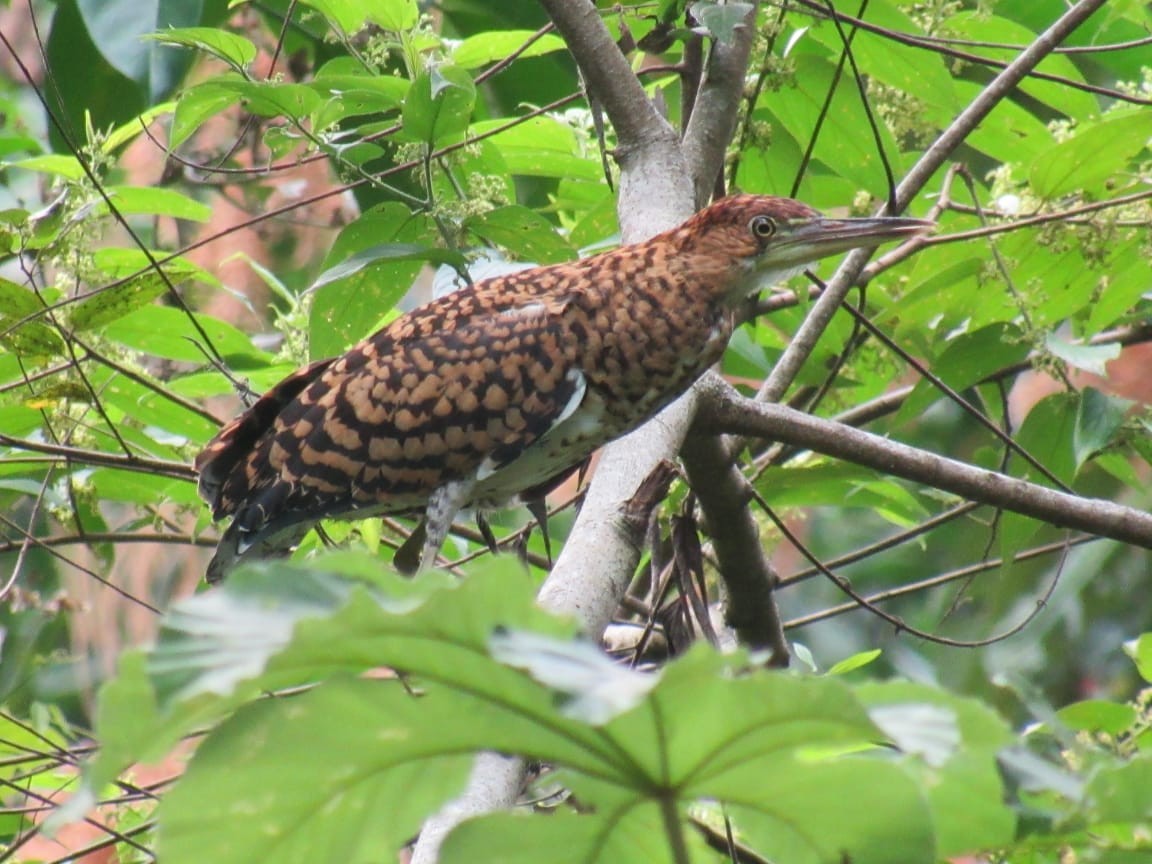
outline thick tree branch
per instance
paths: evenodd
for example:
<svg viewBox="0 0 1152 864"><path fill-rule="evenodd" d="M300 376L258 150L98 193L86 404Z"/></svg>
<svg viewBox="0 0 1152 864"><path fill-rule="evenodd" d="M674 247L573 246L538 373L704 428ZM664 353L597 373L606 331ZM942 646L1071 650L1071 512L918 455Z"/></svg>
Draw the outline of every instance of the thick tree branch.
<svg viewBox="0 0 1152 864"><path fill-rule="evenodd" d="M953 152L993 109L1065 38L1104 4L1107 0L1080 0L1023 51L967 106L926 151L898 185L895 194L897 213L902 212ZM797 375L850 289L855 284L871 254L871 250L855 250L846 257L757 394L757 399L768 402L778 402Z"/></svg>
<svg viewBox="0 0 1152 864"><path fill-rule="evenodd" d="M1152 549L1152 515L1110 501L1080 497L967 464L882 437L800 412L782 405L761 403L742 397L719 376L709 374L700 384L701 407L695 427L702 432L766 437L874 469L961 496L966 499L1028 516L1061 527L1069 528Z"/></svg>
<svg viewBox="0 0 1152 864"><path fill-rule="evenodd" d="M654 108L626 58L616 45L595 6L587 0L541 0L541 5L545 8L577 63L592 97L602 104L616 132L623 151L654 137L662 137L670 127Z"/></svg>
<svg viewBox="0 0 1152 864"><path fill-rule="evenodd" d="M742 645L771 651L771 665L787 666L789 653L774 595L776 577L766 556L752 511L748 506L751 497L747 479L728 457L721 441L717 436L688 436L682 454L690 483L706 516L708 533L712 541L727 593L725 615L727 625L734 629Z"/></svg>
<svg viewBox="0 0 1152 864"><path fill-rule="evenodd" d="M621 169L618 207L623 241L638 242L680 223L694 211L688 167L675 132L657 113L589 0L541 0L576 60L592 95L603 104L617 135L616 159ZM622 507L661 460L674 458L692 421L696 399L690 392L639 429L605 448L573 530L540 594L539 603L551 611L578 617L589 634L601 634L619 604L638 562L640 550L630 533ZM462 797L426 822L415 847L413 862L435 862L443 837L461 820L500 808L517 795L523 766L502 763L492 783L473 782ZM482 755L476 765L474 779L497 757Z"/></svg>
<svg viewBox="0 0 1152 864"><path fill-rule="evenodd" d="M713 41L704 76L697 94L684 136L683 151L691 170L696 204L701 207L709 201L718 174L723 168L726 150L732 138L744 90L743 85L754 35L758 4L754 3L743 24L735 30L730 42Z"/></svg>

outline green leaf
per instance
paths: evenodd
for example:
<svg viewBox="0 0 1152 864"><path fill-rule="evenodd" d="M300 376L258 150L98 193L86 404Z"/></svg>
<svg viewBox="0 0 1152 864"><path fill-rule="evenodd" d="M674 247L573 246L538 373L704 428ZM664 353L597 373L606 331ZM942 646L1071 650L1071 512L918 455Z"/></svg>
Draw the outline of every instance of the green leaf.
<svg viewBox="0 0 1152 864"><path fill-rule="evenodd" d="M115 153L128 143L143 135L148 127L163 117L173 113L176 103L172 101L166 101L149 107L136 116L110 131L103 139L101 143L101 152L109 155Z"/></svg>
<svg viewBox="0 0 1152 864"><path fill-rule="evenodd" d="M193 483L189 480L180 480L169 477L148 474L140 471L132 471L110 468L98 468L91 472L89 480L98 493L102 501L117 501L151 505L166 502L195 507L199 500Z"/></svg>
<svg viewBox="0 0 1152 864"><path fill-rule="evenodd" d="M921 119L941 127L948 124L956 110L957 96L954 81L942 56L928 54L920 48L902 44L885 36L862 29L848 30L852 40L851 49L857 64L869 77L915 97L918 110L925 114ZM869 23L889 31L923 35L923 28L897 5L886 0L870 0L866 16ZM805 35L825 46L832 58L838 58L844 50L841 33L835 28L822 26L809 29ZM1004 108L1006 104L1000 103L993 117ZM1044 124L1036 123L1043 130Z"/></svg>
<svg viewBox="0 0 1152 864"><path fill-rule="evenodd" d="M283 116L299 123L320 107L322 97L314 88L306 84L270 81L251 81L230 73L213 77L211 84L205 86L235 93L245 109L260 116L276 117Z"/></svg>
<svg viewBox="0 0 1152 864"><path fill-rule="evenodd" d="M170 284L174 286L193 278L210 285L218 285L217 280L200 267L181 257L175 257L159 265L163 277L152 265L152 260L158 261L166 256L162 253L153 253L151 261L146 252L136 249L109 248L96 250L93 255L95 264L113 284L89 296L70 307L69 322L77 330L94 329L110 323L147 304L168 291Z"/></svg>
<svg viewBox="0 0 1152 864"><path fill-rule="evenodd" d="M826 674L830 676L844 675L870 664L881 656L882 649L874 649L860 652L836 663L827 670Z"/></svg>
<svg viewBox="0 0 1152 864"><path fill-rule="evenodd" d="M105 59L124 76L143 86L153 99L170 92L177 84L188 64L188 59L147 40L151 33L172 26L180 27L199 23L203 10L202 0L174 3L160 0L76 0L88 34Z"/></svg>
<svg viewBox="0 0 1152 864"><path fill-rule="evenodd" d="M798 864L842 864L846 859L856 864L926 864L937 861L930 817L922 795L910 777L896 765L861 759L847 759L833 762L793 765L790 770L773 771L771 783L779 797L764 795L765 802L758 808L738 804L729 808L739 833L763 859ZM846 800L867 801L867 807L840 807L829 813L827 794L833 788Z"/></svg>
<svg viewBox="0 0 1152 864"><path fill-rule="evenodd" d="M572 128L551 117L536 117L507 129L490 139L498 149L510 173L516 175L579 179L603 184L603 168L599 160L584 156ZM500 120L474 122L469 130L474 136L508 124Z"/></svg>
<svg viewBox="0 0 1152 864"><path fill-rule="evenodd" d="M1109 827L1120 832L1123 840L1129 843L1142 842L1145 849L1152 848L1148 836L1148 825L1152 807L1152 759L1144 752L1125 765L1103 768L1089 782L1087 792L1095 818L1098 822L1113 823Z"/></svg>
<svg viewBox="0 0 1152 864"><path fill-rule="evenodd" d="M371 22L388 31L394 32L405 31L415 27L419 19L419 10L415 0L304 0L304 4L322 13L335 28L346 37L356 34Z"/></svg>
<svg viewBox="0 0 1152 864"><path fill-rule="evenodd" d="M422 819L463 788L472 760L452 739L451 730L460 726L462 703L435 694L423 699L410 696L397 681L345 680L329 682L301 696L261 701L242 709L201 745L180 782L165 797L157 814L160 826L156 852L171 864L212 861L216 864L243 864L272 857L282 864L389 860L419 829ZM240 818L247 827L241 832L233 830ZM483 722L482 716L470 715L470 722Z"/></svg>
<svg viewBox="0 0 1152 864"><path fill-rule="evenodd" d="M350 58L336 58L319 69L311 86L328 100L317 113L314 125L318 131L334 126L347 117L385 114L401 107L410 86L409 80L400 77L374 74L369 74ZM342 149L338 141L333 140L328 143L337 149L341 156L346 158L346 148ZM363 146L367 143L359 136L354 136L355 146Z"/></svg>
<svg viewBox="0 0 1152 864"><path fill-rule="evenodd" d="M1142 253L1139 238L1133 237L1126 242L1119 242L1112 247L1106 261L1102 263L1105 279L1100 279L1100 284L1105 287L1090 305L1089 315L1082 332L1093 334L1113 326L1138 303L1152 280L1152 260Z"/></svg>
<svg viewBox="0 0 1152 864"><path fill-rule="evenodd" d="M181 28L171 28L150 34L145 37L164 44L177 45L203 51L224 61L238 71L242 71L256 58L257 52L255 45L245 37L225 30L205 27L185 27Z"/></svg>
<svg viewBox="0 0 1152 864"><path fill-rule="evenodd" d="M594 860L618 864L677 864L669 848L665 824L657 807L649 805L607 814L597 813L575 814L561 810L544 819L526 818L520 814L497 813L467 820L455 828L447 837L440 853L441 864L588 864ZM712 861L695 831L687 835L691 861Z"/></svg>
<svg viewBox="0 0 1152 864"><path fill-rule="evenodd" d="M1003 785L997 759L999 753L1012 739L1008 725L990 708L976 699L960 697L939 689L909 682L893 681L864 683L856 691L875 719L879 709L906 713L912 725L904 727L928 746L923 759L904 759L903 767L921 781L931 810L940 858L947 858L1005 845L1014 839L1016 817L1005 801ZM953 718L961 740L949 749L946 739L943 748L916 728L916 718L925 709L946 710ZM928 757L930 753L945 757L937 760Z"/></svg>
<svg viewBox="0 0 1152 864"><path fill-rule="evenodd" d="M1077 368L1102 377L1107 377L1107 363L1120 357L1121 347L1117 344L1095 345L1076 344L1067 341L1053 333L1046 335L1045 343L1048 350L1056 357Z"/></svg>
<svg viewBox="0 0 1152 864"><path fill-rule="evenodd" d="M636 707L659 681L658 674L640 672L620 665L602 652L598 646L589 641L554 638L521 631L502 629L492 635L489 641L490 653L495 660L510 666L526 670L536 680L563 695L560 714L599 727L623 712Z"/></svg>
<svg viewBox="0 0 1152 864"><path fill-rule="evenodd" d="M502 30L500 31L478 33L466 38L452 50L450 56L453 63L460 68L471 70L502 59L521 48L535 35L535 31L527 30ZM537 38L519 53L518 58L525 58L539 56L565 49L565 43L559 36L549 33Z"/></svg>
<svg viewBox="0 0 1152 864"><path fill-rule="evenodd" d="M640 703L599 726L579 721L583 713L557 709L584 690L550 646L569 646L572 629L534 607L532 582L509 562L500 562L448 591L422 578L412 582L377 575L379 564L362 556L378 589L357 589L335 615L328 611L348 592L330 577L282 566L240 571L220 589L178 604L149 663L164 705L180 706L310 680L332 679L304 698L261 702L215 732L159 816L165 861L210 851L213 861L242 860L253 851L239 842L234 860L216 837L231 835L230 825L260 823L262 829L243 833L275 844L279 861L376 858L432 806L422 788L413 793L423 804L404 811L403 827L353 830L345 818L364 819L359 801L371 791L388 802L439 760L479 748L521 754L567 767L573 788L610 835L657 795L676 795L678 809L700 799L733 802L752 824L773 826L764 842L805 855L795 860L838 862L842 853L861 861L879 861L880 849L900 849L908 862L931 861L932 842L923 801L903 770L877 759L830 755L870 747L878 732L844 685L832 679L799 679L762 671L733 676L732 661L701 646L670 665ZM831 786L852 797L870 795L888 820L829 820L826 806L817 807L817 791ZM543 641L517 641L516 664L532 666L532 676L494 661L487 650L493 634L513 630L542 635ZM423 698L409 697L395 682L337 680L384 663L420 679ZM227 792L218 783L221 770L230 772ZM334 806L338 788L347 796L347 806ZM561 692L538 682L540 676L559 686ZM314 830L294 831L292 826L304 822ZM349 774L349 754L360 768ZM287 764L283 752L300 753Z"/></svg>
<svg viewBox="0 0 1152 864"><path fill-rule="evenodd" d="M987 44L994 42L1010 46L1026 45L1034 42L1040 29L1048 26L1054 18L1046 15L1042 24L1035 30L1000 16L987 14L983 11L958 11L947 18L949 29L958 35L983 42L979 54L1005 62L1014 61L1020 51L1014 47L994 48ZM1097 97L1091 93L1062 83L1029 76L1018 85L1020 90L1029 97L1039 100L1060 114L1073 118L1086 117L1098 111ZM1075 63L1066 55L1050 52L1037 67L1037 71L1083 83L1084 77ZM1027 5L1037 12L1045 8L1027 0Z"/></svg>
<svg viewBox="0 0 1152 864"><path fill-rule="evenodd" d="M1084 466L1086 462L1114 442L1127 414L1133 403L1129 400L1107 395L1091 387L1086 387L1080 392L1073 442L1077 471Z"/></svg>
<svg viewBox="0 0 1152 864"><path fill-rule="evenodd" d="M468 127L476 96L475 85L470 75L458 66L437 66L416 77L406 95L402 116L404 137L425 143L430 147L461 136Z"/></svg>
<svg viewBox="0 0 1152 864"><path fill-rule="evenodd" d="M117 660L117 675L99 690L96 706L97 725L102 729L101 744L94 757L84 765L82 786L65 803L50 814L46 823L47 830L55 831L83 818L97 803L97 794L133 761L146 761L146 742L157 737L164 738L163 746L150 755L158 759L179 740L178 735L163 736L164 724L158 714L154 693L145 673L144 653L140 650L127 650Z"/></svg>
<svg viewBox="0 0 1152 864"><path fill-rule="evenodd" d="M748 15L754 8L753 4L741 2L731 2L721 5L711 0L705 2L695 2L688 7L692 15L713 39L722 44L730 44L735 39L735 30L748 26L746 22Z"/></svg>
<svg viewBox="0 0 1152 864"><path fill-rule="evenodd" d="M1057 144L1034 161L1030 174L1030 183L1040 197L1050 199L1078 191L1099 196L1107 191L1105 184L1125 169L1136 156L1145 149L1152 134L1152 113L1141 107L1133 107L1112 111L1093 122L1084 121L1074 137Z"/></svg>
<svg viewBox="0 0 1152 864"><path fill-rule="evenodd" d="M1141 677L1148 683L1152 683L1152 633L1145 633L1136 640L1124 644L1125 651L1134 661Z"/></svg>
<svg viewBox="0 0 1152 864"><path fill-rule="evenodd" d="M368 4L368 19L384 29L393 32L405 31L415 27L419 21L420 11L416 0L371 0Z"/></svg>
<svg viewBox="0 0 1152 864"><path fill-rule="evenodd" d="M520 205L513 204L491 210L464 220L463 227L489 242L502 247L521 259L534 263L547 264L573 260L578 257L578 253L567 240L558 234L553 224L536 212Z"/></svg>
<svg viewBox="0 0 1152 864"><path fill-rule="evenodd" d="M1072 482L1075 472L1075 464L1072 442L1075 425L1075 411L1070 398L1063 394L1055 394L1043 399L1031 408L1016 437L1017 443L1066 486ZM1001 519L1000 552L1005 561L1011 561L1036 533L1043 523L1031 518L1014 513L1005 513ZM1017 457L1012 458L1013 474L1043 485L1051 485L1051 481L1034 468Z"/></svg>
<svg viewBox="0 0 1152 864"><path fill-rule="evenodd" d="M171 131L171 147L177 148L189 139L207 119L227 109L240 101L240 94L234 89L217 86L215 83L211 82L185 89L178 100L174 114Z"/></svg>
<svg viewBox="0 0 1152 864"><path fill-rule="evenodd" d="M56 175L71 180L79 180L85 176L82 165L76 157L62 154L45 154L3 163L4 167L12 167Z"/></svg>
<svg viewBox="0 0 1152 864"><path fill-rule="evenodd" d="M130 349L158 357L185 362L202 363L211 355L199 331L194 328L188 314L176 308L164 306L147 306L124 315L106 326L103 331L105 336ZM267 354L254 347L249 336L225 321L205 315L197 314L193 316L210 339L213 348L222 356L228 359L243 357L269 359Z"/></svg>
<svg viewBox="0 0 1152 864"><path fill-rule="evenodd" d="M947 385L957 392L966 390L997 371L1023 361L1029 353L1029 347L1016 324L993 324L968 333L963 333L950 340L932 363L933 372ZM942 397L941 391L930 381L920 380L898 414L898 422L908 422L920 417L929 406Z"/></svg>
<svg viewBox="0 0 1152 864"><path fill-rule="evenodd" d="M309 354L314 359L335 355L376 329L380 321L409 290L424 261L444 253L436 251L437 233L426 215L412 213L402 205L391 202L369 210L343 229L325 259L324 272L330 277L314 291L309 318ZM393 247L393 255L368 252L377 247ZM345 266L346 272L337 271L338 278L331 278L332 268ZM364 257L350 264L349 260L362 253ZM405 252L399 246L414 247Z"/></svg>
<svg viewBox="0 0 1152 864"><path fill-rule="evenodd" d="M774 507L832 506L873 509L881 512L885 517L903 524L922 517L926 512L923 506L912 493L888 476L864 468L836 462L817 461L809 464L797 464L782 468L769 468L756 479L756 487Z"/></svg>
<svg viewBox="0 0 1152 864"><path fill-rule="evenodd" d="M170 217L203 223L209 221L213 212L211 207L173 189L153 187L113 186L107 188L107 192L117 210L125 215L142 214ZM107 212L107 205L102 202L97 212Z"/></svg>
<svg viewBox="0 0 1152 864"><path fill-rule="evenodd" d="M59 106L60 118L65 129L76 131L86 129L89 123L100 129L127 121L141 113L150 103L149 88L146 82L127 77L115 68L94 40L75 0L66 0L56 5L46 46L47 66L52 72L57 92L54 103ZM50 125L51 148L64 153L72 144L71 138ZM129 0L118 0L109 4L121 10L136 5ZM179 61L178 52L162 49ZM142 21L147 18L146 12L138 17Z"/></svg>
<svg viewBox="0 0 1152 864"><path fill-rule="evenodd" d="M834 86L835 65L831 60L809 54L800 54L795 57L797 87L773 93L770 114L793 138L806 146L818 125L817 119L825 109L826 94L834 88L834 94L812 154L830 170L881 199L886 196L887 180L876 145L871 135L860 133L869 128L856 88L842 81L839 86ZM890 159L895 159L901 151L885 126L880 125L881 142ZM897 158L894 170L901 170Z"/></svg>
<svg viewBox="0 0 1152 864"><path fill-rule="evenodd" d="M45 306L32 292L20 285L0 277L0 345L18 355L32 358L60 356L64 351L64 342L54 328L42 318L27 321L15 326L22 319L42 311Z"/></svg>
<svg viewBox="0 0 1152 864"><path fill-rule="evenodd" d="M1056 714L1059 720L1072 730L1117 735L1129 729L1138 718L1137 712L1132 705L1093 699L1080 701L1059 709Z"/></svg>
<svg viewBox="0 0 1152 864"><path fill-rule="evenodd" d="M422 261L439 265L449 265L461 273L467 272L467 259L460 253L452 250L407 243L392 243L373 246L356 253L338 264L328 268L312 283L309 290L316 290L356 274L368 267L380 263Z"/></svg>

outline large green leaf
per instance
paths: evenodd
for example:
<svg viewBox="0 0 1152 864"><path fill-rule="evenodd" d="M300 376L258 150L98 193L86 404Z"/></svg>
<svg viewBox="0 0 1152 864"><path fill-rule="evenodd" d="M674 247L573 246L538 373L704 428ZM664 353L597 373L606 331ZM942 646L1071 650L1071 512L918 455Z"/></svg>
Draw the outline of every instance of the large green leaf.
<svg viewBox="0 0 1152 864"><path fill-rule="evenodd" d="M111 186L106 190L114 207L123 215L140 214L164 216L198 222L208 222L212 213L212 208L174 189L130 186ZM107 205L101 203L99 212L107 209Z"/></svg>
<svg viewBox="0 0 1152 864"><path fill-rule="evenodd" d="M501 31L480 33L468 37L452 50L451 57L454 64L464 69L474 69L507 57L513 50L520 49L534 35L533 31L521 30L505 30ZM530 46L524 48L518 56L522 58L537 56L565 49L565 44L561 38L551 32L534 40Z"/></svg>
<svg viewBox="0 0 1152 864"><path fill-rule="evenodd" d="M445 253L437 250L438 237L430 219L422 214L414 214L401 204L386 203L365 213L343 229L324 260L324 272L330 276L335 272L338 278L328 278L314 291L309 320L309 352L313 359L336 355L377 328L382 319L409 290L423 263Z"/></svg>
<svg viewBox="0 0 1152 864"><path fill-rule="evenodd" d="M1079 394L1079 402L1073 439L1073 448L1078 471L1086 462L1114 443L1126 416L1133 403L1129 400L1108 395L1092 387L1086 387Z"/></svg>
<svg viewBox="0 0 1152 864"><path fill-rule="evenodd" d="M406 94L403 110L403 133L408 139L425 143L430 147L460 137L468 127L476 97L475 84L467 71L458 67L444 65L436 67L416 77Z"/></svg>
<svg viewBox="0 0 1152 864"><path fill-rule="evenodd" d="M0 277L0 344L7 350L29 359L58 356L64 352L64 343L57 331L43 318L34 318L18 323L41 312L45 306L29 289Z"/></svg>
<svg viewBox="0 0 1152 864"><path fill-rule="evenodd" d="M939 355L932 360L931 367L934 374L955 391L960 392L976 384L993 373L1020 362L1028 356L1029 346L1017 326L1004 324L993 324L970 333L960 334L943 345ZM898 413L898 422L910 422L920 417L929 405L945 396L931 381L920 380Z"/></svg>
<svg viewBox="0 0 1152 864"><path fill-rule="evenodd" d="M1031 186L1041 198L1051 199L1077 191L1094 196L1106 194L1116 175L1124 171L1140 153L1145 152L1152 135L1152 113L1143 107L1133 107L1115 110L1099 118L1083 121L1074 136L1059 143L1037 156L1032 165L1030 173Z"/></svg>
<svg viewBox="0 0 1152 864"><path fill-rule="evenodd" d="M157 854L173 864L211 861L221 864L242 864L273 859L283 864L388 860L417 831L428 814L463 787L471 762L470 751L476 732L495 720L488 711L468 711L469 723L459 724L461 702L433 695L419 700L411 696L396 679L390 681L336 680L299 697L264 700L246 707L220 727L200 748L180 783L167 794L158 812ZM452 740L451 729L464 729L463 742Z"/></svg>
<svg viewBox="0 0 1152 864"><path fill-rule="evenodd" d="M227 359L238 361L250 357L248 365L255 360L266 360L269 356L254 346L250 337L229 323L206 315L193 315L172 307L152 305L130 312L104 327L103 334L124 347L157 357L202 364L214 352ZM204 345L201 329L211 341L211 346ZM200 329L193 327L193 320L199 324Z"/></svg>
<svg viewBox="0 0 1152 864"><path fill-rule="evenodd" d="M174 89L188 62L188 57L142 37L170 27L191 26L200 23L204 10L203 0L75 0L90 37L110 64L128 78L146 87L154 100Z"/></svg>
<svg viewBox="0 0 1152 864"><path fill-rule="evenodd" d="M1066 394L1057 394L1045 398L1032 407L1015 437L1018 444L1064 484L1071 484L1075 471L1073 440L1075 426L1076 406L1073 397ZM1041 527L1041 523L1034 519L1014 513L1004 513L1000 526L1000 552L1005 561L1011 561ZM1052 485L1050 481L1032 466L1014 455L1011 462L1013 474L1044 485Z"/></svg>
<svg viewBox="0 0 1152 864"><path fill-rule="evenodd" d="M589 158L583 154L572 128L551 117L537 117L504 130L491 139L500 152L509 171L515 175L582 179L599 182L603 181L603 167L598 159ZM505 125L502 121L480 121L469 127L472 134L481 134Z"/></svg>
<svg viewBox="0 0 1152 864"><path fill-rule="evenodd" d="M842 755L871 747L879 732L842 682L744 670L703 646L666 668L658 678L613 666L588 645L571 639L572 629L534 607L531 584L511 562L501 562L449 591L440 577L412 582L374 575L375 589L355 588L325 575L281 567L239 572L224 587L177 605L149 662L161 708L187 723L194 705L229 704L243 694L313 680L327 681L309 696L265 702L243 710L213 733L160 813L160 842L167 861L202 860L207 849L215 862L250 861L254 842L272 843L280 861L343 861L352 853L378 858L414 830L415 823L458 782L466 765L458 757L482 748L517 753L563 766L576 793L592 808L596 834L620 843L635 827L631 816L667 797L681 814L695 800L718 800L735 804L772 853L789 851L810 862L879 861L884 850L898 849L903 861L931 863L933 843L923 799L903 769L877 758ZM884 820L847 820L815 805L830 783L848 796L873 795ZM425 695L416 699L396 681L347 681L347 677L383 665L404 671ZM425 786L423 778L450 764L450 779ZM668 849L668 837L657 834L649 839L654 849ZM232 781L223 789L217 779L226 769ZM396 795L408 787L412 797L399 805ZM618 702L622 687L632 691L626 702Z"/></svg>
<svg viewBox="0 0 1152 864"><path fill-rule="evenodd" d="M520 259L536 263L547 264L571 260L577 257L577 253L571 244L558 234L553 224L536 212L520 205L507 205L464 220L464 228L476 235L511 252Z"/></svg>
<svg viewBox="0 0 1152 864"><path fill-rule="evenodd" d="M921 781L926 791L940 855L951 857L1005 845L1014 839L1016 816L1006 802L1000 771L996 759L997 753L1013 740L1006 722L977 699L958 697L941 690L912 682L893 681L864 683L856 691L882 729L906 750L915 746L915 742L926 741L929 746L917 753L921 758L906 765ZM929 718L941 711L954 718L957 734L950 747L940 751ZM902 724L903 736L896 725Z"/></svg>
<svg viewBox="0 0 1152 864"><path fill-rule="evenodd" d="M69 308L68 321L77 332L102 327L146 305L186 280L194 279L209 285L218 285L217 280L202 268L183 258L177 257L158 265L160 273L151 263L165 257L162 253L147 254L137 249L110 248L96 250L93 257L96 266L110 282L110 286L93 292Z"/></svg>
<svg viewBox="0 0 1152 864"><path fill-rule="evenodd" d="M926 510L917 498L903 486L892 479L874 471L843 463L819 461L815 463L768 469L757 479L756 486L770 504L779 507L828 506L872 509L896 524L908 525L924 517Z"/></svg>
<svg viewBox="0 0 1152 864"><path fill-rule="evenodd" d="M835 87L834 94L823 121L813 154L830 172L840 175L881 199L887 196L887 181L880 154L868 127L858 91L852 84L850 76L845 76ZM805 146L813 135L828 92L833 86L835 68L832 61L811 53L798 53L795 57L797 87L773 94L770 112L793 138ZM900 166L900 153L895 141L882 125L880 145L897 172Z"/></svg>
<svg viewBox="0 0 1152 864"><path fill-rule="evenodd" d="M203 51L227 63L237 71L243 71L256 58L257 50L254 44L243 36L220 29L204 27L171 27L148 35L152 39L163 44L177 45Z"/></svg>

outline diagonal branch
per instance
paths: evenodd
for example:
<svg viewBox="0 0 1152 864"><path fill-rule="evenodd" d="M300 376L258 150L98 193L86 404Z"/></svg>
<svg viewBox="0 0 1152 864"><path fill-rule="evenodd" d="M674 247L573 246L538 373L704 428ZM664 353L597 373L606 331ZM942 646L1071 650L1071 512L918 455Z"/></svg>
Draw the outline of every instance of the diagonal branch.
<svg viewBox="0 0 1152 864"><path fill-rule="evenodd" d="M692 173L696 204L702 206L710 199L717 176L723 168L725 155L732 138L744 90L743 85L754 35L758 4L753 3L742 25L735 28L730 41L713 41L704 76L693 104L691 115L684 133L683 149Z"/></svg>
<svg viewBox="0 0 1152 864"><path fill-rule="evenodd" d="M615 130L623 148L639 144L653 137L659 137L670 128L665 120L657 113L623 53L618 48L594 4L585 0L540 0L564 40L583 76L592 97L602 104Z"/></svg>
<svg viewBox="0 0 1152 864"><path fill-rule="evenodd" d="M728 456L720 438L716 436L691 435L685 443L682 455L690 484L703 510L725 588L725 621L736 633L740 643L754 649L768 649L771 653L770 666L788 666L789 652L774 594L776 576L759 537L759 530L748 503L753 495L748 480Z"/></svg>
<svg viewBox="0 0 1152 864"><path fill-rule="evenodd" d="M742 397L718 375L709 375L702 382L700 397L705 408L698 416L698 431L766 437L937 488L977 502L1028 516L1058 526L1082 531L1152 549L1152 515L1113 502L1063 493L1037 484L984 469L779 405L762 403Z"/></svg>

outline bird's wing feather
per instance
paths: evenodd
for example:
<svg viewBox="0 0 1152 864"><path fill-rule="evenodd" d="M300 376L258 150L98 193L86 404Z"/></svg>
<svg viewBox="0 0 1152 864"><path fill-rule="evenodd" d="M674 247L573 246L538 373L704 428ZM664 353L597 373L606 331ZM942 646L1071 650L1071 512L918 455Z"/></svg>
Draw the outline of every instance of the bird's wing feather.
<svg viewBox="0 0 1152 864"><path fill-rule="evenodd" d="M397 512L420 508L433 491L452 481L471 476L486 459L496 466L507 465L569 412L581 376L571 374L575 347L565 334L565 299L552 297L484 315L476 315L450 329L400 340L383 337L366 341L335 361L285 405L245 456L234 460L215 502L217 515L235 515L235 527L252 539L295 523L355 512Z"/></svg>
<svg viewBox="0 0 1152 864"><path fill-rule="evenodd" d="M335 358L328 358L301 367L265 393L244 412L225 425L197 456L194 465L199 475L198 489L201 496L213 506L215 519L226 514L218 509L219 492L228 477L275 421L276 417L309 385L323 374Z"/></svg>

